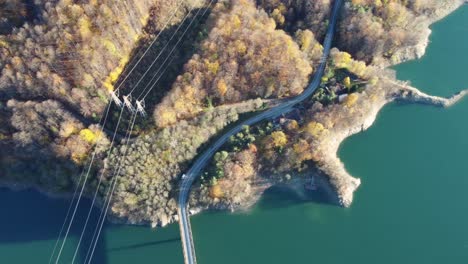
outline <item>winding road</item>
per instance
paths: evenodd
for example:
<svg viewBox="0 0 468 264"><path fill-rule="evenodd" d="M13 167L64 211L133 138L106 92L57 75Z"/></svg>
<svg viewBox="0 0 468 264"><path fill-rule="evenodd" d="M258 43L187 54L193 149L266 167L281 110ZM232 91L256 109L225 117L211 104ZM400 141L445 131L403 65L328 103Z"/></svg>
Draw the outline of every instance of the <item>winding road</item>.
<svg viewBox="0 0 468 264"><path fill-rule="evenodd" d="M329 25L323 44L323 53L318 67L312 81L304 91L299 95L283 102L283 103L260 113L242 122L217 139L205 152L198 157L191 167L186 173L181 180L179 197L178 202L178 208L179 224L183 248L185 264L197 264L188 211L188 200L191 186L202 170L217 150L233 135L241 131L244 126L250 126L263 120L270 119L277 117L292 110L294 106L311 96L319 86L326 66L326 62L329 55L340 8L342 4L343 0L335 0L333 8L331 13Z"/></svg>

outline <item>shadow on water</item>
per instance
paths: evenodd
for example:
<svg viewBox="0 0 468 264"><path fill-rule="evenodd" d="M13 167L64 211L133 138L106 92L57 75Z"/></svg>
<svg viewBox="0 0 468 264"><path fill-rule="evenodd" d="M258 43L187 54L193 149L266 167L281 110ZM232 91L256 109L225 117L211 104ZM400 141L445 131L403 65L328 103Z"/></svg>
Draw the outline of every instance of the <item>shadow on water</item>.
<svg viewBox="0 0 468 264"><path fill-rule="evenodd" d="M163 244L176 242L180 242L181 241L180 236L179 238L167 239L158 241L142 243L137 244L133 245L117 247L109 249L110 252L115 251L120 251L134 249L150 246L158 245Z"/></svg>
<svg viewBox="0 0 468 264"><path fill-rule="evenodd" d="M330 197L328 193L321 188L317 190L303 190L303 192L298 192L290 187L284 186L273 186L265 191L260 201L258 206L262 209L267 210L273 210L279 208L284 208L289 207L292 205L297 205L309 203L323 204L332 206L336 205Z"/></svg>
<svg viewBox="0 0 468 264"><path fill-rule="evenodd" d="M67 199L51 199L33 190L24 190L16 193L5 188L0 188L0 206L5 213L0 219L0 245L50 240L50 254L51 254L71 202ZM122 89L128 92L140 78L162 49L167 42L168 48L164 51L136 90L134 95L139 95L157 72L158 67L163 65L167 70L149 96L146 103L149 112L159 102L170 88L176 77L182 70L183 66L193 54L201 41L206 37L205 24L211 9L200 10L199 14L206 14L197 17L184 36L183 32L199 9L192 10L192 16L187 19L172 41L169 40L179 25L175 25L163 31L155 45L136 68L128 82ZM76 215L76 219L71 229L61 262L66 263L71 260L76 243L81 234L91 202L87 200L83 200ZM87 231L84 236L80 249L78 263L82 263L92 242L94 227L98 220L100 209L94 208L91 217ZM93 257L93 263L103 264L108 263L107 247L104 237L105 229L111 225L105 224ZM170 239L111 249L110 251L115 251L173 242L181 239ZM37 177L38 173L34 173L30 168L31 163L29 160L24 166L18 166L20 175L31 175L31 177ZM111 112L111 121L106 124L113 130L119 111L114 108ZM180 37L184 37L167 62L163 63L168 56L170 51ZM146 126L145 122L153 122L139 120L136 125L135 130L140 130ZM144 50L149 43L140 42L137 48ZM48 259L33 259L38 263L48 263ZM137 61L142 54L132 54L133 61ZM124 125L119 126L125 129L125 123L131 119L127 116L123 118ZM126 73L132 65L126 67ZM0 255L0 263L4 263L2 258ZM37 182L36 178L30 182ZM45 181L50 182L50 177ZM150 21L150 28L153 22ZM69 252L65 252L68 247Z"/></svg>
<svg viewBox="0 0 468 264"><path fill-rule="evenodd" d="M52 199L32 190L26 190L18 192L8 190L4 188L0 188L0 207L5 214L0 219L0 244L24 243L45 240L51 240L48 256L52 255L54 244L57 239L71 201L66 199ZM77 212L74 223L71 227L67 241L68 247L74 250L78 239L81 234L90 205L90 201L83 199ZM99 209L94 208L92 212L88 226L94 228L88 228L83 237L82 245L78 254L78 263L82 263L91 244L93 232L99 216ZM99 263L103 264L107 263L106 246L106 242L102 232L93 257L93 263ZM65 252L65 249L60 262L64 261L71 260L73 252ZM48 259L40 260L35 259L40 263L48 263ZM103 230L109 225L105 224Z"/></svg>

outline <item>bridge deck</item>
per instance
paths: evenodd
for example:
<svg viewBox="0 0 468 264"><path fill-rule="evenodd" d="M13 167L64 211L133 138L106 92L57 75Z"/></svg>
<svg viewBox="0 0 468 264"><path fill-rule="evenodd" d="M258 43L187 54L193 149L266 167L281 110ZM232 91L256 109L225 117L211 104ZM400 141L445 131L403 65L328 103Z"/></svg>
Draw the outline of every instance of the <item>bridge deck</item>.
<svg viewBox="0 0 468 264"><path fill-rule="evenodd" d="M343 0L335 0L331 13L329 26L323 44L323 52L319 66L316 71L311 82L302 94L284 101L283 103L260 113L242 122L224 134L219 138L203 153L198 157L182 179L180 185L180 190L178 204L179 223L183 248L185 264L197 264L196 260L194 244L192 234L190 221L187 208L190 190L191 186L200 173L203 168L218 149L228 140L230 136L235 134L241 130L244 125L252 125L266 119L270 119L278 116L292 110L294 106L311 96L319 86L326 67L326 62L330 52L336 23Z"/></svg>

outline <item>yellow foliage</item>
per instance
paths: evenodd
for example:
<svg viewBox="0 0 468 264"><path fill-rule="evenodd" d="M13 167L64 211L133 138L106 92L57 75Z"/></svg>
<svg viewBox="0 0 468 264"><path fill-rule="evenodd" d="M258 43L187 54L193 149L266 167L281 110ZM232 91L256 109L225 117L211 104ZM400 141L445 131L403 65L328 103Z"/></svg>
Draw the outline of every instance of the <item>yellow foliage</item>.
<svg viewBox="0 0 468 264"><path fill-rule="evenodd" d="M240 28L241 26L241 21L238 15L234 15L232 18L232 26L236 29Z"/></svg>
<svg viewBox="0 0 468 264"><path fill-rule="evenodd" d="M287 11L287 7L282 3L280 3L277 7L278 10L283 14L285 14Z"/></svg>
<svg viewBox="0 0 468 264"><path fill-rule="evenodd" d="M331 57L334 64L336 68L345 68L349 70L351 72L361 77L365 77L365 75L367 71L367 67L365 63L361 61L357 61L353 60L351 55L349 54L350 53L337 51L338 52L332 52Z"/></svg>
<svg viewBox="0 0 468 264"><path fill-rule="evenodd" d="M131 206L134 205L136 205L138 203L138 199L136 195L132 193L128 193L128 194L124 199L124 203Z"/></svg>
<svg viewBox="0 0 468 264"><path fill-rule="evenodd" d="M7 139L10 137L8 135L1 133L0 134L0 141L3 140Z"/></svg>
<svg viewBox="0 0 468 264"><path fill-rule="evenodd" d="M219 68L219 63L216 61L212 63L207 60L205 61L207 69L214 74L216 74L218 72Z"/></svg>
<svg viewBox="0 0 468 264"><path fill-rule="evenodd" d="M169 124L175 123L177 121L176 114L174 111L168 110L163 110L163 111L160 116L159 121L160 122L158 122L160 126L165 126Z"/></svg>
<svg viewBox="0 0 468 264"><path fill-rule="evenodd" d="M114 85L113 85L118 79L128 61L128 57L125 57L121 59L119 63L119 66L114 69L109 75L103 83L104 87L110 92L114 90Z"/></svg>
<svg viewBox="0 0 468 264"><path fill-rule="evenodd" d="M269 19L267 23L265 25L265 29L268 30L274 30L276 28L276 24L274 20L275 19Z"/></svg>
<svg viewBox="0 0 468 264"><path fill-rule="evenodd" d="M361 77L364 77L366 73L367 69L367 68L366 64L362 61L352 61L349 65L348 67L349 71L354 73L355 74Z"/></svg>
<svg viewBox="0 0 468 264"><path fill-rule="evenodd" d="M129 25L123 24L121 25L123 32L124 30L125 34L131 36L131 37L135 43L136 42L140 39L140 36L136 33L134 29L132 29Z"/></svg>
<svg viewBox="0 0 468 264"><path fill-rule="evenodd" d="M18 66L23 64L23 60L20 57L16 56L11 59L11 62L14 66Z"/></svg>
<svg viewBox="0 0 468 264"><path fill-rule="evenodd" d="M408 12L406 8L401 4L396 2L392 2L387 5L385 5L383 15L383 17L386 21L387 22L397 26L403 26L407 20L408 16Z"/></svg>
<svg viewBox="0 0 468 264"><path fill-rule="evenodd" d="M346 88L350 89L351 87L351 81L349 76L348 76L344 78L343 83L344 84Z"/></svg>
<svg viewBox="0 0 468 264"><path fill-rule="evenodd" d="M298 129L299 127L298 122L295 120L290 120L292 121L288 122L286 127L288 130L289 131L294 131Z"/></svg>
<svg viewBox="0 0 468 264"><path fill-rule="evenodd" d="M194 98L196 94L197 91L196 90L193 86L189 85L185 86L184 85L183 92L184 90L185 99L188 101L194 102Z"/></svg>
<svg viewBox="0 0 468 264"><path fill-rule="evenodd" d="M353 5L357 6L364 5L366 4L366 0L353 0L351 1Z"/></svg>
<svg viewBox="0 0 468 264"><path fill-rule="evenodd" d="M322 52L323 50L323 46L318 42L316 43L315 44L312 50L314 53L317 52Z"/></svg>
<svg viewBox="0 0 468 264"><path fill-rule="evenodd" d="M98 141L100 137L99 133L100 132L96 133L89 129L82 129L79 134L82 139L89 143L94 144Z"/></svg>
<svg viewBox="0 0 468 264"><path fill-rule="evenodd" d="M111 83L107 81L107 78L105 82L103 82L103 85L106 89L107 90L110 92L112 92L114 89L113 83L112 85Z"/></svg>
<svg viewBox="0 0 468 264"><path fill-rule="evenodd" d="M226 94L227 90L227 86L224 80L222 79L217 82L217 88L218 92L222 97Z"/></svg>
<svg viewBox="0 0 468 264"><path fill-rule="evenodd" d="M278 25L283 25L285 21L285 17L282 15L280 10L278 9L274 9L271 15L272 17Z"/></svg>
<svg viewBox="0 0 468 264"><path fill-rule="evenodd" d="M174 108L176 111L180 111L184 109L185 107L185 103L183 98L181 98L177 99L174 103Z"/></svg>
<svg viewBox="0 0 468 264"><path fill-rule="evenodd" d="M334 63L337 68L348 68L349 65L352 60L352 58L350 54L346 52L338 52L334 54L333 59Z"/></svg>
<svg viewBox="0 0 468 264"><path fill-rule="evenodd" d="M78 20L78 25L81 38L86 39L90 37L91 37L92 33L91 28L91 22L85 15Z"/></svg>
<svg viewBox="0 0 468 264"><path fill-rule="evenodd" d="M101 4L99 10L100 10L102 15L109 21L111 21L116 17L113 13L111 9L106 5L108 4Z"/></svg>
<svg viewBox="0 0 468 264"><path fill-rule="evenodd" d="M94 84L94 80L93 76L87 73L85 73L82 78L81 83L82 86L89 87L93 85Z"/></svg>
<svg viewBox="0 0 468 264"><path fill-rule="evenodd" d="M144 16L140 18L140 22L142 25L146 25L149 17L149 15L144 15Z"/></svg>
<svg viewBox="0 0 468 264"><path fill-rule="evenodd" d="M247 48L244 42L240 41L241 40L236 40L235 44L237 52L239 52L241 54L245 54L247 49Z"/></svg>
<svg viewBox="0 0 468 264"><path fill-rule="evenodd" d="M121 74L123 70L123 66L121 65L120 65L119 66L109 73L109 78L112 83L116 81L117 81L118 78L119 80L120 72Z"/></svg>
<svg viewBox="0 0 468 264"><path fill-rule="evenodd" d="M303 139L300 139L298 142L293 145L294 154L295 153L297 154L295 158L295 163L300 164L305 160L309 160L313 159L313 156L311 147L307 141Z"/></svg>
<svg viewBox="0 0 468 264"><path fill-rule="evenodd" d="M0 47L8 47L9 45L7 41L3 39L0 38Z"/></svg>
<svg viewBox="0 0 468 264"><path fill-rule="evenodd" d="M321 123L313 121L312 121L308 123L306 127L306 132L315 137L317 137L321 135L324 131L326 131L325 127Z"/></svg>
<svg viewBox="0 0 468 264"><path fill-rule="evenodd" d="M305 51L308 50L311 44L314 37L313 33L309 30L306 30L302 31L302 30L297 33L299 34L298 38L301 49L301 50ZM317 43L316 45L321 45Z"/></svg>
<svg viewBox="0 0 468 264"><path fill-rule="evenodd" d="M293 147L294 152L300 154L298 153L302 153L308 151L310 147L308 143L308 142L303 139L299 139L299 142L294 144Z"/></svg>
<svg viewBox="0 0 468 264"><path fill-rule="evenodd" d="M60 88L59 89L59 94L64 96L67 95L67 91L62 87Z"/></svg>
<svg viewBox="0 0 468 264"><path fill-rule="evenodd" d="M284 132L280 131L276 131L271 134L271 136L272 142L274 147L282 147L286 145L288 141L287 137Z"/></svg>
<svg viewBox="0 0 468 264"><path fill-rule="evenodd" d="M107 50L114 56L116 57L120 57L121 55L118 51L116 47L113 42L107 39L104 39L102 43Z"/></svg>
<svg viewBox="0 0 468 264"><path fill-rule="evenodd" d="M138 42L140 39L140 35L139 35L135 33L131 34L133 35L133 38L134 42Z"/></svg>
<svg viewBox="0 0 468 264"><path fill-rule="evenodd" d="M73 19L77 19L83 15L84 11L80 5L76 4L73 4L69 5L66 11L69 18Z"/></svg>
<svg viewBox="0 0 468 264"><path fill-rule="evenodd" d="M87 156L87 154L85 153L72 153L71 158L76 164L82 164L86 158Z"/></svg>
<svg viewBox="0 0 468 264"><path fill-rule="evenodd" d="M284 39L285 43L285 47L287 51L287 55L288 54L295 57L294 58L298 57L296 56L294 56L298 54L298 50L296 48L294 41L290 38L286 38ZM276 44L279 45L279 44L280 43Z"/></svg>
<svg viewBox="0 0 468 264"><path fill-rule="evenodd" d="M212 186L211 186L209 195L211 196L209 197L216 198L220 198L224 197L224 193L219 185L220 184L216 184Z"/></svg>
<svg viewBox="0 0 468 264"><path fill-rule="evenodd" d="M345 99L343 103L348 107L348 108L354 106L357 101L359 97L356 93L351 93L353 94L349 94Z"/></svg>

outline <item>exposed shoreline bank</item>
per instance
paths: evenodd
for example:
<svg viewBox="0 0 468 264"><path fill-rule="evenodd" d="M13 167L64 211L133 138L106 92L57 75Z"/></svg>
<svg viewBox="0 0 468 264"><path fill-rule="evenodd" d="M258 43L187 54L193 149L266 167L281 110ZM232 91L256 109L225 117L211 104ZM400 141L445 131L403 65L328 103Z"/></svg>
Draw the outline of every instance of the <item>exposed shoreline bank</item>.
<svg viewBox="0 0 468 264"><path fill-rule="evenodd" d="M325 178L331 186L335 193L340 205L348 208L352 203L353 199L353 195L361 183L361 180L352 176L345 170L344 165L338 157L338 150L341 143L349 137L364 131L371 127L374 123L381 109L388 104L395 102L402 102L422 104L446 108L453 105L468 95L468 90L463 90L448 98L428 95L413 87L402 84L398 84L399 89L384 101L375 104L370 110L365 118L359 123L354 126L340 132L331 134L333 138L326 142L334 142L326 146L324 161L330 164L335 170L327 174ZM339 178L341 182L346 182L346 184L334 184L334 178Z"/></svg>
<svg viewBox="0 0 468 264"><path fill-rule="evenodd" d="M464 4L466 4L466 0L440 0L444 3L440 5L443 8L436 9L436 12L427 17L427 27L425 27L424 32L419 41L418 44L404 47L400 49L396 52L391 60L386 61L383 65L378 65L383 68L392 66L398 64L413 60L419 59L425 55L428 46L430 41L430 36L432 33L430 26L435 23L449 15L459 8Z"/></svg>
<svg viewBox="0 0 468 264"><path fill-rule="evenodd" d="M331 134L332 138L325 142L332 143L324 146L326 150L322 153L325 155L323 160L335 170L326 172L324 183L330 185L330 189L334 190L335 194L340 205L344 207L348 207L352 204L354 191L355 192L361 183L360 179L352 176L345 170L344 165L338 157L337 153L340 145L346 139L351 136L364 131L373 125L381 109L391 102L400 102L415 103L435 106L440 107L449 107L456 103L468 94L468 90L462 90L451 97L447 98L429 95L414 87L409 86L405 82L388 80L395 87L394 91L387 94L384 100L378 101L369 109L368 114L357 124L344 130ZM385 66L385 67L413 60L418 59L425 55L429 42L429 38L432 32L428 26L425 35L420 39L420 44L400 50L398 54L398 60ZM463 0L452 1L446 0L443 8L429 18L429 26L438 21L444 18L467 2Z"/></svg>

